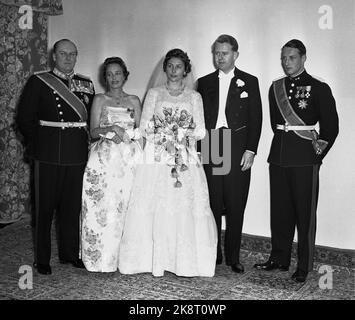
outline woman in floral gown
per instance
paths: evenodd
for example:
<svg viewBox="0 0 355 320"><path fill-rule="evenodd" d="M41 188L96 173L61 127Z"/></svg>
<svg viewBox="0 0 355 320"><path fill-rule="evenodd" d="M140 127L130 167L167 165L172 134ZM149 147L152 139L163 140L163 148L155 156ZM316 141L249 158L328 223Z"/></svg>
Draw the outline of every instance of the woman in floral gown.
<svg viewBox="0 0 355 320"><path fill-rule="evenodd" d="M209 196L205 174L195 148L195 141L204 138L205 132L202 99L198 93L184 85L184 78L191 70L190 61L186 53L179 49L173 49L167 53L163 66L167 79L166 83L162 86L150 89L147 94L144 105L139 129L145 133L146 143L144 151L144 163L138 165L120 246L119 261L119 271L124 274L150 272L155 276L163 276L165 270L180 276L203 276L210 277L214 275L216 256L217 232L214 218L209 203Z"/></svg>
<svg viewBox="0 0 355 320"><path fill-rule="evenodd" d="M90 128L91 137L100 139L91 145L89 159L85 170L83 184L81 234L81 249L82 259L87 270L98 272L113 272L117 270L118 264L118 250L122 233L123 225L129 199L135 170L135 165L142 153L140 145L133 139L138 138L136 126L140 122L141 108L139 98L124 92L122 88L129 74L123 60L117 57L106 58L103 67L103 75L108 89L106 93L95 96L91 113Z"/></svg>

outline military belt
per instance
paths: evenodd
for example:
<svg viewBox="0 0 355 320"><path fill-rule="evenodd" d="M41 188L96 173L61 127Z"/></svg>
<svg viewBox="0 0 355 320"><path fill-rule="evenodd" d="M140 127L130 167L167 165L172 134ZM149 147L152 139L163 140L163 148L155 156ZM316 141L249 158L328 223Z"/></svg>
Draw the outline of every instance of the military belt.
<svg viewBox="0 0 355 320"><path fill-rule="evenodd" d="M55 127L68 128L75 128L86 127L88 123L84 122L60 122L48 121L40 120L39 122L41 126Z"/></svg>
<svg viewBox="0 0 355 320"><path fill-rule="evenodd" d="M310 130L314 130L315 128L315 126L313 125L299 125L277 124L276 127L276 129L286 131L284 132L293 131L299 131Z"/></svg>

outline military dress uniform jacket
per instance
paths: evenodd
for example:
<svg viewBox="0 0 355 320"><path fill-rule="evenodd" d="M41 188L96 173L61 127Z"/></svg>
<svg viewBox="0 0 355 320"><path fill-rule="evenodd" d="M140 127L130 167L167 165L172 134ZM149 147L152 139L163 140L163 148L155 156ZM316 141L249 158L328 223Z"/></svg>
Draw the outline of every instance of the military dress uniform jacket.
<svg viewBox="0 0 355 320"><path fill-rule="evenodd" d="M285 124L285 121L278 107L272 84L269 91L269 101L271 125L274 135L268 160L269 163L284 167L301 166L305 166L317 164L321 164L323 159L332 146L338 134L338 117L336 109L336 104L330 88L327 84L316 79L305 71L295 78L285 77L284 80L285 88L288 99L294 111L303 121L307 125L315 125L318 121L319 125L319 134L318 138L327 141L328 145L321 155L317 155L312 145L312 141L302 138L292 131L285 131L275 128L279 124Z"/></svg>
<svg viewBox="0 0 355 320"><path fill-rule="evenodd" d="M243 150L249 150L257 153L257 150L261 132L262 120L262 110L258 79L254 76L235 68L234 71L234 76L231 81L226 102L225 111L228 126L233 132L243 134L239 137L243 140L238 142L243 146ZM219 100L219 85L218 70L203 77L198 80L198 90L202 96L203 102L205 122L206 129L210 130L215 128L218 116Z"/></svg>
<svg viewBox="0 0 355 320"><path fill-rule="evenodd" d="M39 124L40 120L56 122L77 122L81 121L79 116L67 102L54 90L45 83L35 74L30 77L24 89L20 100L18 112L18 123L27 143L28 150L28 155L32 158L41 162L62 165L76 165L86 163L88 156L88 129L83 127L69 128L42 126ZM89 122L89 115L90 109L94 96L94 89L92 81L88 78L78 74L74 74L70 83L71 90L83 103L87 111ZM57 75L51 71L50 74L58 78L68 87L70 81Z"/></svg>

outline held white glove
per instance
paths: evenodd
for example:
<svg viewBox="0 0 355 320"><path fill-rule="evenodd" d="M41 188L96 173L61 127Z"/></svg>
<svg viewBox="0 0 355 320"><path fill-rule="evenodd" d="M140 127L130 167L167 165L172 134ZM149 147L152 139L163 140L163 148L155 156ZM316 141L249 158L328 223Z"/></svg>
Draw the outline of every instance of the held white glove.
<svg viewBox="0 0 355 320"><path fill-rule="evenodd" d="M134 128L136 129L131 128L126 130L126 133L131 140L139 140L142 136L140 131L139 128Z"/></svg>

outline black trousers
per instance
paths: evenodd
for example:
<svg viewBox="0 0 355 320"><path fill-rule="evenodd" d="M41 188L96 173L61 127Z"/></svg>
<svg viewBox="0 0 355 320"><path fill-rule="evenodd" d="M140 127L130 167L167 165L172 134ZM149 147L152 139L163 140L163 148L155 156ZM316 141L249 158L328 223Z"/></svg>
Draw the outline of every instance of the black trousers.
<svg viewBox="0 0 355 320"><path fill-rule="evenodd" d="M231 131L231 143L226 145L230 149L231 161L230 171L226 174L222 175L216 175L212 169L222 167L212 163L211 155L212 151L211 140L210 141L210 161L204 167L208 184L210 200L210 205L213 212L217 227L218 233L217 259L222 259L221 228L222 216L225 212L226 224L224 247L225 259L227 264L239 263L239 259L244 212L249 192L251 170L241 171L240 161L245 150L246 132L235 133ZM219 129L219 155L225 154L226 150L223 150L223 130L231 130L229 129Z"/></svg>
<svg viewBox="0 0 355 320"><path fill-rule="evenodd" d="M49 264L51 255L51 229L54 211L56 212L58 241L58 247L59 259L64 260L73 261L79 259L79 235L80 237L79 222L80 218L83 175L85 169L85 165L80 165L62 166L44 163L35 160L34 176L35 180L35 200L36 208L35 231L35 262L41 264Z"/></svg>
<svg viewBox="0 0 355 320"><path fill-rule="evenodd" d="M319 165L315 165L300 167L281 167L276 165L270 164L269 169L270 176L271 216L271 234L272 250L270 258L271 260L287 266L290 264L292 245L295 231L295 227L297 227L298 248L297 252L298 256L298 268L306 272L313 270L313 259L315 243L316 225L316 214L319 186Z"/></svg>

